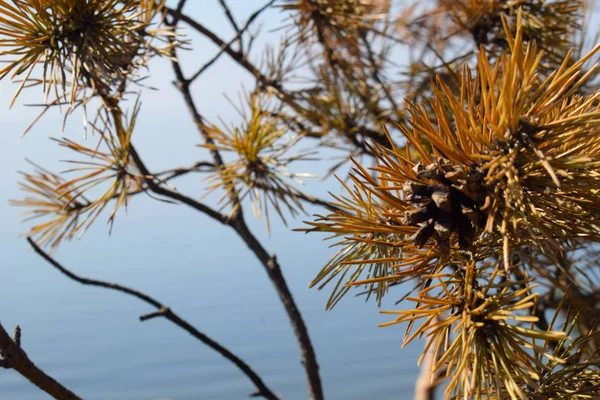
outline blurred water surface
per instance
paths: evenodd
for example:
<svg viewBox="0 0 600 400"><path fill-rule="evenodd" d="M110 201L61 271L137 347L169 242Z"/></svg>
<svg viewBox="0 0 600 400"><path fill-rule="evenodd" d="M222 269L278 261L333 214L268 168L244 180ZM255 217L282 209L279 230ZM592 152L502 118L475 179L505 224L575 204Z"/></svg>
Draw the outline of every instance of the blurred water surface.
<svg viewBox="0 0 600 400"><path fill-rule="evenodd" d="M141 323L136 317L152 310L137 300L115 292L82 286L63 277L28 249L24 240L4 235L0 243L2 287L0 294L0 315L7 330L19 323L23 330L23 346L35 362L86 399L178 399L244 399L255 388L234 366L166 320L156 319ZM288 399L306 399L305 382L293 334L273 289L253 255L230 233L181 207L172 206L163 214L151 215L154 205L148 207L146 216L135 206L148 200L141 199L131 204L130 215L122 220L110 239L102 229L96 229L79 242L61 248L56 258L82 275L119 282L145 291L168 305L203 331L228 347L254 367L271 387ZM321 238L278 229L276 238L263 238L271 249L277 250L287 278L308 325L318 356L326 392L329 399L410 399L417 371L415 365L421 344L400 350L402 327L376 328L386 318L377 314L375 304L349 297L332 312L323 311L327 294L307 289L307 283L330 254ZM0 399L39 400L48 398L14 372L3 369L0 373ZM262 235L262 225L255 224L254 229Z"/></svg>
<svg viewBox="0 0 600 400"><path fill-rule="evenodd" d="M40 102L40 92L25 92L11 111L7 107L17 86L2 81L0 85L0 222L0 318L6 329L22 326L24 349L37 364L87 400L202 400L246 399L255 388L233 365L166 320L156 319L141 323L137 317L152 310L140 301L115 292L82 286L59 274L30 250L20 234L27 228L19 223L18 210L8 205L8 200L21 197L17 185L20 170L31 171L25 157L56 171L67 169L59 160L73 157L48 140L48 136L84 140L80 114L73 116L62 133L59 113L49 113L25 138L19 136L39 111L22 105ZM294 336L274 290L257 260L233 232L182 206L167 205L140 195L131 200L127 214L120 213L110 238L101 217L81 240L63 245L55 255L60 262L83 276L117 282L140 289L168 305L202 331L217 340L247 361L283 399L306 399L306 385ZM411 399L422 342L401 350L402 327L378 328L377 324L389 319L378 314L374 303L365 304L363 298L347 298L332 312L323 311L329 293L307 288L309 282L333 253L319 235L303 235L274 222L272 238L266 236L263 222L251 222L251 227L270 251L276 253L308 326L318 357L325 390L328 399ZM173 75L166 60L151 64L151 84L159 90L142 90L142 109L133 141L149 166L154 170L190 164L205 156L196 145L201 142L179 95L170 83ZM211 120L235 121L238 117L221 93L234 97L244 84L251 88L251 77L223 57L193 86L201 113ZM40 400L49 398L11 370L0 370L0 400ZM231 34L216 1L188 2L187 11L196 14L212 29L228 38ZM196 37L193 43L196 52L183 52L181 59L194 67L213 56L215 47ZM198 176L175 182L178 188L199 198L207 184ZM325 197L327 191L339 192L339 184L333 180L323 181L307 182L307 191ZM248 15L260 2L235 0L229 2L241 16ZM325 164L312 163L297 172L322 172ZM383 308L396 308L393 293ZM302 218L292 222L290 228L302 227ZM308 208L309 214L323 210ZM255 49L266 44L258 40Z"/></svg>

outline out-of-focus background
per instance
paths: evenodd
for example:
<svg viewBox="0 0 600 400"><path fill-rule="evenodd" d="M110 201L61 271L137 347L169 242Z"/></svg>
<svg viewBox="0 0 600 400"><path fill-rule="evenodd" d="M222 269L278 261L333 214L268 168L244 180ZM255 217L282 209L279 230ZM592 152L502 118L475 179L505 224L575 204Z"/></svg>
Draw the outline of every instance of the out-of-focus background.
<svg viewBox="0 0 600 400"><path fill-rule="evenodd" d="M24 138L20 135L40 110L24 105L40 102L38 91L25 92L11 110L7 109L17 86L6 82L0 83L0 226L0 318L6 329L21 325L23 347L38 365L88 400L140 400L245 399L255 388L233 365L164 319L139 322L139 315L152 311L138 300L110 291L82 286L65 278L33 253L20 233L27 231L18 214L21 210L8 205L8 200L22 197L17 186L20 171L32 171L26 159L56 171L67 168L57 160L72 156L50 142L49 137L83 138L80 113L71 117L61 133L62 117L58 112L49 113ZM168 205L137 195L129 204L127 215L119 213L111 236L100 219L81 240L63 244L55 255L59 261L83 276L117 282L137 288L157 298L246 360L285 399L306 399L306 384L294 336L278 299L259 262L232 231L181 205ZM411 399L422 343L417 342L401 350L403 327L377 328L378 324L391 318L377 313L376 303L349 296L330 312L323 311L330 291L320 292L307 286L333 253L321 236L293 232L308 216L291 221L288 229L273 217L271 238L266 235L264 223L247 216L252 228L270 251L276 253L307 324L316 349L326 395L330 399ZM142 90L142 107L133 141L152 170L190 164L198 159L200 139L179 93L172 85L172 71L167 60L156 60L150 66L148 83L159 90ZM223 94L235 98L244 85L251 90L253 77L223 56L192 86L202 115L213 121L235 122L240 118ZM224 38L234 35L217 1L187 1L186 10ZM0 371L0 399L38 400L49 398L10 369ZM207 41L193 36L192 51L182 52L181 60L195 66L212 57L218 49ZM270 30L284 18L280 11L270 11L261 17L266 26L254 47L258 53L267 42L277 40L278 32ZM338 192L340 185L332 179L322 181L315 179L306 181L307 192L327 198L327 191ZM198 175L174 182L177 186L200 197L208 184ZM253 0L232 0L228 1L242 21L261 4ZM305 163L301 172L323 172L323 164ZM398 308L391 294L381 308ZM308 215L323 210L307 206Z"/></svg>

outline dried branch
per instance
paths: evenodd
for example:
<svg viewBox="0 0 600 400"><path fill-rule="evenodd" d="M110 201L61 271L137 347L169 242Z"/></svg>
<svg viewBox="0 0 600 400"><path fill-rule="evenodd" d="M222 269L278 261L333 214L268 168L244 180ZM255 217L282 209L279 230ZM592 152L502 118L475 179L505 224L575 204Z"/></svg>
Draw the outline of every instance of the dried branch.
<svg viewBox="0 0 600 400"><path fill-rule="evenodd" d="M14 338L11 338L2 325L0 324L0 360L0 367L9 369L13 369L27 379L36 386L53 397L58 400L81 400L81 398L63 385L47 374L33 363L21 347L21 330L19 326L16 327Z"/></svg>
<svg viewBox="0 0 600 400"><path fill-rule="evenodd" d="M134 147L131 145L131 158L143 175L150 191L163 196L180 202L220 222L233 228L257 257L265 269L281 300L297 339L309 389L309 400L320 400L324 398L316 355L309 336L307 327L288 287L280 267L275 257L270 255L249 229L243 217L243 210L236 194L232 193L232 205L237 211L228 217L191 198L162 186L153 179L149 178L151 174ZM214 143L208 132L204 129L205 125L202 117L197 108L190 90L190 81L185 76L176 56L176 51L172 47L172 66L176 76L176 84L180 90L193 120L207 144ZM110 106L113 117L113 121L118 130L123 128L117 102L110 98L104 98L105 102ZM173 26L184 16L181 12L182 3L181 0L176 10L167 9L174 19L167 24ZM210 149L216 167L220 167L224 164L223 159L217 149ZM224 42L217 38L221 47ZM227 52L234 52L228 46Z"/></svg>
<svg viewBox="0 0 600 400"><path fill-rule="evenodd" d="M69 278L84 285L100 287L117 291L133 296L155 307L158 311L153 313L141 316L139 320L144 321L154 317L164 317L187 332L194 337L220 354L239 368L253 383L257 387L257 392L251 396L261 396L267 399L274 400L279 399L272 390L268 388L259 375L244 361L222 345L209 337L197 329L170 309L158 301L142 292L118 284L86 278L78 276L60 264L38 246L31 238L26 238L35 252L56 269ZM0 346L4 347L2 340L1 331L0 334ZM72 399L78 399L78 397L72 397ZM67 397L60 398L71 399Z"/></svg>
<svg viewBox="0 0 600 400"><path fill-rule="evenodd" d="M189 25L201 34L209 39L219 47L224 49L225 53L229 55L232 59L243 67L256 77L260 82L266 85L271 86L275 89L279 90L282 88L272 82L265 76L251 63L243 52L232 49L226 42L213 32L192 18L180 11L167 7L164 10L177 21L181 20Z"/></svg>
<svg viewBox="0 0 600 400"><path fill-rule="evenodd" d="M214 170L214 163L202 161L194 163L191 167L181 167L170 169L155 173L150 176L157 179L160 183L167 183L176 178L184 176L194 172L206 172ZM149 190L145 187L140 187L142 188L128 192L128 197L130 198L141 193L145 193ZM121 193L119 192L112 196L112 199L118 199ZM207 168L209 169L203 169L203 167Z"/></svg>
<svg viewBox="0 0 600 400"><path fill-rule="evenodd" d="M237 51L232 48L220 37L193 18L175 9L165 7L166 12L173 17L174 21L183 21L191 27L210 40L227 54L234 61L252 74L259 83L275 92L281 100L295 110L302 110L303 108L291 93L284 89L282 85L264 75L249 59L247 54L241 51ZM389 145L387 138L381 135L379 131L372 130L365 127L359 127L360 134L381 144L385 145ZM183 87L189 85L189 80L183 80L178 83L178 87L183 91ZM360 147L362 145L354 137L354 144ZM174 65L178 63L174 60Z"/></svg>
<svg viewBox="0 0 600 400"><path fill-rule="evenodd" d="M215 167L213 163L208 161L199 161L188 167L181 167L165 170L154 174L155 177L159 178L163 181L168 181L172 179L186 175L193 172L199 172L212 171Z"/></svg>
<svg viewBox="0 0 600 400"><path fill-rule="evenodd" d="M241 33L244 29L240 29L239 26L236 21L231 10L227 4L225 0L219 0L219 2L223 9L225 13L227 18L234 29L238 35L240 46L240 49L243 49L243 41Z"/></svg>
<svg viewBox="0 0 600 400"><path fill-rule="evenodd" d="M296 336L309 387L309 399L320 400L324 399L319 372L319 368L314 350L309 336L307 327L288 287L280 267L275 257L270 255L249 229L243 217L243 213L240 212L229 218L182 194L163 187L152 179L147 179L146 182L150 190L157 194L180 202L202 213L209 215L214 219L234 229L260 261L274 286L287 314ZM131 156L142 173L146 176L150 175L147 168L134 148L131 147Z"/></svg>
<svg viewBox="0 0 600 400"><path fill-rule="evenodd" d="M242 41L243 35L260 14L273 4L277 0L271 0L266 4L262 7L256 11L249 17L247 21L241 29L237 28L237 25L234 25L237 33L230 41L221 45L219 50L216 55L203 65L188 81L192 82L199 77L199 76L219 59L221 55L225 53L236 41L240 40L240 49L243 49ZM226 10L230 11L229 10L224 0L219 0ZM233 17L231 17L232 22L235 24L233 21ZM230 16L229 11L227 16Z"/></svg>
<svg viewBox="0 0 600 400"><path fill-rule="evenodd" d="M223 224L228 224L230 219L225 215L198 201L170 189L165 188L158 183L156 181L153 176L142 161L134 147L132 145L131 150L131 157L144 176L144 181L148 187L149 190L157 194L185 204L205 214Z"/></svg>

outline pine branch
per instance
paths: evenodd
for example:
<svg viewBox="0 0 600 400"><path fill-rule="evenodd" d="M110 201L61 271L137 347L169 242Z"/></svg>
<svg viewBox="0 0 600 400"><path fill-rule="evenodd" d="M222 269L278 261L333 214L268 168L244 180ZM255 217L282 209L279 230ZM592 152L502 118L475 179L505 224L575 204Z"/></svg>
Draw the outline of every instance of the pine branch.
<svg viewBox="0 0 600 400"><path fill-rule="evenodd" d="M270 388L265 384L260 376L244 361L225 347L196 328L169 308L150 296L144 293L123 285L92 279L79 276L67 269L39 247L31 238L27 238L27 240L35 252L51 265L64 275L73 280L83 285L99 287L116 291L132 296L156 308L156 312L140 316L140 321L144 321L157 317L163 317L178 326L203 343L220 354L225 358L230 361L248 377L256 387L257 391L253 396L255 397L260 396L272 400L277 400L278 398ZM0 346L3 345L1 341L2 337L0 335ZM67 397L62 397L65 399L71 399Z"/></svg>

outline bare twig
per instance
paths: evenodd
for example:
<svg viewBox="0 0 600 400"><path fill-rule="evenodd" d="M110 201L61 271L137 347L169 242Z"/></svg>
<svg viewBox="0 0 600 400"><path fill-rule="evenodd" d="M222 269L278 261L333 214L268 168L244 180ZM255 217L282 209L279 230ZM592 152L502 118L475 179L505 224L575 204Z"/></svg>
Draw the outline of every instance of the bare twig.
<svg viewBox="0 0 600 400"><path fill-rule="evenodd" d="M11 338L2 325L0 324L0 360L0 366L9 369L13 369L27 379L36 386L53 397L58 400L81 400L81 398L53 378L47 374L33 363L21 347L21 330L19 326L16 327L14 338Z"/></svg>
<svg viewBox="0 0 600 400"><path fill-rule="evenodd" d="M181 202L198 211L207 214L216 220L234 229L260 261L274 286L283 305L296 336L309 387L309 399L323 400L323 394L316 355L309 336L307 327L288 287L280 267L275 257L270 255L249 229L243 217L243 212L229 218L186 196L157 184L153 179L146 180L150 190L159 195ZM148 169L132 146L131 151L132 158L144 175L148 175Z"/></svg>
<svg viewBox="0 0 600 400"><path fill-rule="evenodd" d="M243 49L243 39L241 34L240 33L245 29L240 29L230 9L225 0L219 0L219 2L224 10L225 14L226 14L227 18L238 35L235 35L239 37L240 49Z"/></svg>
<svg viewBox="0 0 600 400"><path fill-rule="evenodd" d="M272 82L257 69L248 59L243 52L234 50L222 39L203 25L187 15L179 11L166 7L166 11L177 21L181 20L209 39L219 47L224 49L225 53L229 55L233 60L242 66L256 77L260 81L265 84L272 86L276 89L281 89L280 87Z"/></svg>
<svg viewBox="0 0 600 400"><path fill-rule="evenodd" d="M131 154L132 158L144 176L145 182L148 186L148 189L156 194L164 196L185 204L205 214L223 224L227 224L230 219L229 217L221 213L198 201L170 189L165 188L156 182L149 170L145 166L134 147L132 145L131 150Z"/></svg>
<svg viewBox="0 0 600 400"><path fill-rule="evenodd" d="M316 197L311 195L305 194L300 192L298 193L292 193L288 191L282 190L284 191L277 191L269 187L258 184L256 188L267 191L271 191L275 193L282 193L291 197L294 197L304 202L318 206L323 207L329 210L338 210L339 208L327 201Z"/></svg>
<svg viewBox="0 0 600 400"><path fill-rule="evenodd" d="M151 178L146 178L145 181L152 192L182 203L234 229L261 262L276 290L285 309L296 336L309 387L309 399L320 400L324 399L316 355L310 339L306 325L283 276L281 269L274 256L270 256L268 252L250 231L244 219L241 206L238 208L238 212L231 216L226 216L199 202L180 193L164 187ZM180 88L195 121L203 121L197 110L187 84L180 87ZM151 177L150 172L133 146L131 146L130 151L132 159L144 177ZM123 129L122 122L117 105L113 104L112 109L114 123L118 131ZM221 156L216 149L212 152L216 166L223 164ZM196 124L208 142L212 140L204 130L202 124ZM182 72L177 62L173 62L178 79L182 77Z"/></svg>
<svg viewBox="0 0 600 400"><path fill-rule="evenodd" d="M14 336L13 340L16 346L20 348L21 346L21 329L19 325L18 324L15 328Z"/></svg>
<svg viewBox="0 0 600 400"><path fill-rule="evenodd" d="M59 271L71 279L84 285L100 287L117 291L130 295L139 299L156 308L159 311L141 316L139 320L144 321L156 317L164 317L173 323L186 331L191 335L217 352L237 366L253 383L256 387L259 395L267 399L275 400L279 398L266 385L257 373L245 362L222 345L217 342L198 330L170 309L151 297L141 292L122 285L78 276L60 264L38 246L31 238L27 238L29 243L37 254Z"/></svg>
<svg viewBox="0 0 600 400"><path fill-rule="evenodd" d="M196 20L178 10L166 7L165 9L168 14L172 16L175 21L183 21L191 27L210 40L221 49L237 63L253 75L260 84L273 90L282 101L295 110L302 110L303 108L297 101L292 94L285 90L281 84L268 78L249 60L248 55L241 51L236 51L221 38ZM383 145L390 146L387 138L378 131L372 130L365 127L359 127L360 134ZM177 83L181 90L183 86L189 85L189 80L184 80ZM356 138L353 143L359 145Z"/></svg>
<svg viewBox="0 0 600 400"><path fill-rule="evenodd" d="M198 78L203 72L216 62L221 55L225 53L228 48L239 39L240 41L240 48L243 48L242 44L242 39L243 35L248 29L252 23L258 16L275 2L275 0L271 0L266 4L262 7L253 13L248 19L244 26L240 29L236 27L237 34L228 42L221 45L219 50L217 54L201 67L189 80L191 82ZM227 7L224 1L220 0L225 7Z"/></svg>
<svg viewBox="0 0 600 400"><path fill-rule="evenodd" d="M309 336L307 327L288 287L280 267L275 257L270 255L249 229L244 219L243 211L239 200L234 193L232 199L233 207L238 210L232 216L226 216L187 196L164 187L152 178L146 178L145 181L149 189L155 193L182 203L234 229L260 261L273 285L283 305L296 337L308 385L308 395L310 400L320 400L324 398L316 355ZM192 117L205 141L209 144L213 143L212 139L204 128L203 118L198 111L189 87L190 81L186 79L173 49L172 65L177 79L176 83L182 94ZM123 130L118 101L105 97L105 102L110 106L116 130ZM131 146L130 151L132 159L142 174L147 177L152 176L133 146ZM175 26L184 16L181 12L181 2L176 10L168 9L173 19L168 25ZM218 150L212 148L211 153L216 167L223 165L223 160ZM242 55L249 68L255 68L248 62L246 57ZM213 34L215 38L219 41L218 45L222 46L224 42ZM230 47L226 47L226 52L234 52ZM254 69L258 75L258 70Z"/></svg>

